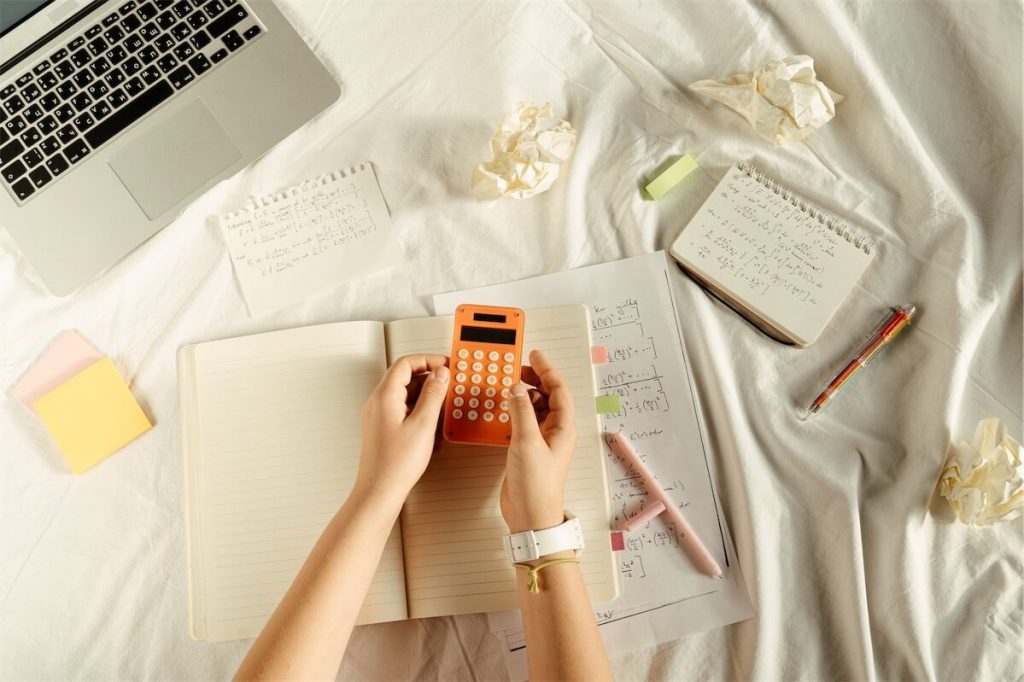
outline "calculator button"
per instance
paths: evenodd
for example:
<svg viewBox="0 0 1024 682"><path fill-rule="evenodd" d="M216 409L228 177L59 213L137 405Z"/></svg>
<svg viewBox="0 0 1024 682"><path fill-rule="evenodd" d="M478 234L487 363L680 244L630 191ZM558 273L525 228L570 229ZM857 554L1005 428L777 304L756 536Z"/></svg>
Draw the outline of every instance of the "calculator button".
<svg viewBox="0 0 1024 682"><path fill-rule="evenodd" d="M493 409L495 404L493 400L488 399L484 401L483 405L484 405L485 409L489 410Z"/></svg>
<svg viewBox="0 0 1024 682"><path fill-rule="evenodd" d="M479 417L478 413L474 410L470 410L467 415L467 417L470 421L474 421Z"/></svg>
<svg viewBox="0 0 1024 682"><path fill-rule="evenodd" d="M513 372L513 366L509 364L505 364L502 368L502 372L507 375L511 375Z"/></svg>
<svg viewBox="0 0 1024 682"><path fill-rule="evenodd" d="M480 404L480 401L476 398L471 398L469 401L469 407L472 408L478 408Z"/></svg>
<svg viewBox="0 0 1024 682"><path fill-rule="evenodd" d="M464 383L466 380L466 374L461 372L457 373L455 378L457 383Z"/></svg>
<svg viewBox="0 0 1024 682"><path fill-rule="evenodd" d="M462 385L456 385L454 389L454 390L457 395L461 395L465 393L466 389L466 387Z"/></svg>
<svg viewBox="0 0 1024 682"><path fill-rule="evenodd" d="M458 350L458 357L464 359L468 357L469 353L467 349L463 348Z"/></svg>
<svg viewBox="0 0 1024 682"><path fill-rule="evenodd" d="M493 421L494 417L493 413L489 412L485 412L484 411L483 416L484 421L489 422Z"/></svg>
<svg viewBox="0 0 1024 682"><path fill-rule="evenodd" d="M480 395L481 389L479 386L474 386L470 387L470 395L475 396L476 396Z"/></svg>
<svg viewBox="0 0 1024 682"><path fill-rule="evenodd" d="M453 401L453 405L456 407L461 407L464 403L464 399L461 397L456 397Z"/></svg>
<svg viewBox="0 0 1024 682"><path fill-rule="evenodd" d="M461 371L465 371L468 367L468 363L464 361L460 360L457 364L457 369Z"/></svg>
<svg viewBox="0 0 1024 682"><path fill-rule="evenodd" d="M506 363L510 363L514 361L515 355L511 352L506 352L503 357L503 358Z"/></svg>
<svg viewBox="0 0 1024 682"><path fill-rule="evenodd" d="M454 409L451 414L454 419L461 419L463 415L463 414L462 410L458 409Z"/></svg>
<svg viewBox="0 0 1024 682"><path fill-rule="evenodd" d="M482 377L478 374L473 374L470 379L470 381L474 384L480 384L482 380Z"/></svg>
<svg viewBox="0 0 1024 682"><path fill-rule="evenodd" d="M496 351L491 351L488 355L488 359L492 361L497 361L499 358L499 353Z"/></svg>
<svg viewBox="0 0 1024 682"><path fill-rule="evenodd" d="M495 385L497 382L497 377L493 375L488 375L490 376L487 376L486 380L489 385Z"/></svg>
<svg viewBox="0 0 1024 682"><path fill-rule="evenodd" d="M494 397L496 394L496 389L492 387L488 387L485 391L485 395L489 397Z"/></svg>
<svg viewBox="0 0 1024 682"><path fill-rule="evenodd" d="M501 395L502 397L507 399L509 397L510 393L509 389L506 388L501 390Z"/></svg>
<svg viewBox="0 0 1024 682"><path fill-rule="evenodd" d="M500 410L505 411L509 410L509 402L503 400L499 405Z"/></svg>
<svg viewBox="0 0 1024 682"><path fill-rule="evenodd" d="M487 371L492 374L493 374L497 373L498 369L498 365L494 363L490 363L487 367Z"/></svg>
<svg viewBox="0 0 1024 682"><path fill-rule="evenodd" d="M501 423L506 423L509 421L509 417L508 413L504 412L500 414L499 413L498 418Z"/></svg>
<svg viewBox="0 0 1024 682"><path fill-rule="evenodd" d="M484 354L482 350L475 350L473 354L474 359L479 360L481 360L484 356Z"/></svg>
<svg viewBox="0 0 1024 682"><path fill-rule="evenodd" d="M507 387L511 386L513 382L511 377L505 376L502 380L502 385Z"/></svg>
<svg viewBox="0 0 1024 682"><path fill-rule="evenodd" d="M483 369L483 364L480 362L474 362L472 365L472 370L476 373L480 373Z"/></svg>

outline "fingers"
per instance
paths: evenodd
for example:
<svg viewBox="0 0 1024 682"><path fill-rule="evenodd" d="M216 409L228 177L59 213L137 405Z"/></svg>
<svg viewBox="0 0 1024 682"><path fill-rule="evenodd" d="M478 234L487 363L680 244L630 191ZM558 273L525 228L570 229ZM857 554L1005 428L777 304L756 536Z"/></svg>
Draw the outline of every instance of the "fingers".
<svg viewBox="0 0 1024 682"><path fill-rule="evenodd" d="M411 382L414 375L434 370L442 366L447 366L448 357L441 355L429 355L421 354L403 356L394 362L381 380L380 387L389 392L403 391Z"/></svg>
<svg viewBox="0 0 1024 682"><path fill-rule="evenodd" d="M541 438L540 429L527 386L521 382L511 388L510 403L510 411L513 440L532 440Z"/></svg>
<svg viewBox="0 0 1024 682"><path fill-rule="evenodd" d="M414 407L410 415L411 419L434 425L436 425L447 394L450 375L449 369L443 364L431 370L424 380Z"/></svg>
<svg viewBox="0 0 1024 682"><path fill-rule="evenodd" d="M548 394L548 413L544 425L544 433L549 443L555 445L558 440L566 438L571 438L575 431L574 421L575 417L571 393L559 371L555 368L541 351L535 350L530 353L531 368L540 381L542 390Z"/></svg>

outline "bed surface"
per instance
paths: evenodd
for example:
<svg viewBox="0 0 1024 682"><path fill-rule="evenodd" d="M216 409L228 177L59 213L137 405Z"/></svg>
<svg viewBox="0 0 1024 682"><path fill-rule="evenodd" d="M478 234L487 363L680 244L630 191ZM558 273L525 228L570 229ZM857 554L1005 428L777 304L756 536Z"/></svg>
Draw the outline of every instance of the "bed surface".
<svg viewBox="0 0 1024 682"><path fill-rule="evenodd" d="M556 2L355 2L279 0L283 10L342 85L341 100L247 169L207 193L160 233L98 279L65 299L49 296L4 232L0 231L0 672L0 679L224 679L233 673L250 643L207 644L188 638L176 352L185 343L328 321L399 318L430 314L431 294L552 272L667 248L732 162L751 157L785 184L861 227L879 244L877 256L819 341L804 351L772 342L679 273L675 282L680 321L717 458L716 480L757 616L743 623L614 658L617 679L1022 679L1022 521L977 530L953 522L931 498L950 440L969 440L979 418L998 415L1018 439L1022 434L1021 5L1013 2ZM271 315L248 317L213 217L237 208L248 199L362 160L373 162L402 244L402 265ZM72 476L40 426L6 392L58 332L76 328L125 373L156 426L150 433L81 477ZM501 652L482 614L363 627L352 636L341 679L507 679ZM823 82L845 96L835 119L804 142L777 147L761 139L738 115L685 89L689 82L750 70L773 57L809 53ZM486 157L495 122L521 100L550 103L580 131L577 151L552 190L531 200L478 204L468 191L471 170ZM799 422L794 407L811 399L890 303L916 302L920 321L814 422ZM658 202L645 201L638 189L660 163L689 150L703 170Z"/></svg>

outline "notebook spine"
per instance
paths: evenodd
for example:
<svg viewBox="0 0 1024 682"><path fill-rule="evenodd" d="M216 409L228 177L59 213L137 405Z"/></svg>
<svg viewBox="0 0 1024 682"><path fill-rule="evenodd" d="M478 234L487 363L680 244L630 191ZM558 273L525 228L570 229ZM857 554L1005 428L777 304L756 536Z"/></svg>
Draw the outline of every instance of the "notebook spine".
<svg viewBox="0 0 1024 682"><path fill-rule="evenodd" d="M291 197L311 190L317 187L327 185L373 168L369 162L364 161L357 164L328 173L286 189L260 197L254 197L240 210L224 215L220 220L227 221L245 213L272 206Z"/></svg>
<svg viewBox="0 0 1024 682"><path fill-rule="evenodd" d="M745 161L738 166L741 171L819 222L823 226L866 253L871 255L874 245L868 237L841 219L815 207L778 183L749 161Z"/></svg>

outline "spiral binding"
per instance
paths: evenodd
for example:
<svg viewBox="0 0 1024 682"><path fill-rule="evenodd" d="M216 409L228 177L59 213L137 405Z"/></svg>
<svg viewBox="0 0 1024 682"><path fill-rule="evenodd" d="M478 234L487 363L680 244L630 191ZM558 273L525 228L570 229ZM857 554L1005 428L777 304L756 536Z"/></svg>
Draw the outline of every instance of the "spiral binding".
<svg viewBox="0 0 1024 682"><path fill-rule="evenodd" d="M841 219L816 208L776 182L749 161L744 161L738 165L738 169L799 209L818 221L822 225L853 245L870 255L873 249L873 244L869 238L849 225Z"/></svg>
<svg viewBox="0 0 1024 682"><path fill-rule="evenodd" d="M373 168L370 163L365 161L354 165L325 174L280 191L260 197L253 197L243 208L222 217L222 220L230 220L242 214L251 212L268 207L294 196L307 192L319 186L324 186Z"/></svg>

